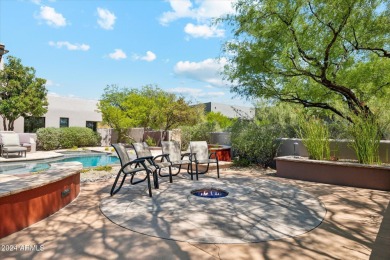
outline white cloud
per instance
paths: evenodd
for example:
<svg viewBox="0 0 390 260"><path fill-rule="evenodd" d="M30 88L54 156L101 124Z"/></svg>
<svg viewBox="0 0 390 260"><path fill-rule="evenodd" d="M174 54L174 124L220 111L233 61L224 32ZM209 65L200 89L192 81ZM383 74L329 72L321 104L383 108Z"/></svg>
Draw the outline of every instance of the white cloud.
<svg viewBox="0 0 390 260"><path fill-rule="evenodd" d="M60 41L56 42L50 41L49 44L51 46L59 48L65 47L69 50L74 51L74 50L87 51L90 49L90 46L86 44L74 44L70 43L67 41Z"/></svg>
<svg viewBox="0 0 390 260"><path fill-rule="evenodd" d="M46 79L46 85L45 83L46 87L58 87L61 85L59 83L55 83L54 81L48 79L47 81Z"/></svg>
<svg viewBox="0 0 390 260"><path fill-rule="evenodd" d="M168 0L173 11L164 12L160 18L160 22L162 25L166 25L175 20L182 18L188 18L195 19L198 21L203 21L208 20L211 18L216 18L226 14L235 12L232 6L232 2L236 2L236 0L225 0L221 1L209 0L199 0L195 1L187 0ZM193 5L196 4L196 6Z"/></svg>
<svg viewBox="0 0 390 260"><path fill-rule="evenodd" d="M150 62L156 59L157 58L156 53L155 55L152 51L148 51L147 50L146 55L142 56L140 56L136 54L133 55L133 59L138 60L144 60Z"/></svg>
<svg viewBox="0 0 390 260"><path fill-rule="evenodd" d="M37 5L41 5L41 0L31 0L32 3Z"/></svg>
<svg viewBox="0 0 390 260"><path fill-rule="evenodd" d="M221 74L224 66L228 61L224 58L219 60L215 59L207 59L200 62L180 61L175 65L174 70L176 75L192 79L199 81L208 83L214 86L221 87L225 87L229 84L223 80Z"/></svg>
<svg viewBox="0 0 390 260"><path fill-rule="evenodd" d="M118 60L122 59L126 59L127 57L126 53L124 52L120 49L115 49L115 51L114 52L109 54L109 57L112 59Z"/></svg>
<svg viewBox="0 0 390 260"><path fill-rule="evenodd" d="M221 91L217 92L205 92L205 91L201 89L182 87L176 87L178 88L174 88L168 89L168 91L174 93L186 96L190 96L196 98L200 98L205 97L209 98L214 97L220 97L225 95L225 93Z"/></svg>
<svg viewBox="0 0 390 260"><path fill-rule="evenodd" d="M195 38L203 38L220 37L224 37L224 35L225 31L223 29L219 29L215 26L201 25L195 25L191 23L189 23L185 26L184 30L185 32Z"/></svg>
<svg viewBox="0 0 390 260"><path fill-rule="evenodd" d="M98 18L97 22L101 28L105 29L106 30L112 30L113 28L114 23L115 25L116 16L108 10L107 9L99 8L98 6L97 10L99 18Z"/></svg>
<svg viewBox="0 0 390 260"><path fill-rule="evenodd" d="M49 26L57 27L66 26L67 24L66 20L61 13L57 13L54 8L46 6L41 6L40 8L40 12L38 16L39 19L44 19Z"/></svg>

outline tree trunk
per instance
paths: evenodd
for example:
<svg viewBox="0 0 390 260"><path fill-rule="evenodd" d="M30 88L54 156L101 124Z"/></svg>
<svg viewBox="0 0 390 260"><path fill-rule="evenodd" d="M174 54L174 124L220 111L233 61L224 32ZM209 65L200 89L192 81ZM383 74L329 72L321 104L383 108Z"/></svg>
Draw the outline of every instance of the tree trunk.
<svg viewBox="0 0 390 260"><path fill-rule="evenodd" d="M13 131L14 129L14 120L10 121L8 123L8 131Z"/></svg>
<svg viewBox="0 0 390 260"><path fill-rule="evenodd" d="M3 117L3 125L4 131L7 131L7 122L5 117Z"/></svg>

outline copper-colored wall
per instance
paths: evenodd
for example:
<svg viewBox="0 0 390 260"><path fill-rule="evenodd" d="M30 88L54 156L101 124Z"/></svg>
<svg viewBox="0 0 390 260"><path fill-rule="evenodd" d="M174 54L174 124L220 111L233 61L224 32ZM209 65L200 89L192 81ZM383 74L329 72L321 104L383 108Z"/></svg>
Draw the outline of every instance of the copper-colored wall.
<svg viewBox="0 0 390 260"><path fill-rule="evenodd" d="M301 161L292 161L276 158L277 176L282 177L301 180L324 183L356 187L390 191L390 172L388 168L382 167L383 168L378 167L343 165L328 163L316 163Z"/></svg>
<svg viewBox="0 0 390 260"><path fill-rule="evenodd" d="M47 217L56 212L68 204L76 198L80 191L80 173L78 173L62 180L36 188L0 198L0 238L4 237L31 225ZM70 192L67 196L62 197L61 193L68 188Z"/></svg>

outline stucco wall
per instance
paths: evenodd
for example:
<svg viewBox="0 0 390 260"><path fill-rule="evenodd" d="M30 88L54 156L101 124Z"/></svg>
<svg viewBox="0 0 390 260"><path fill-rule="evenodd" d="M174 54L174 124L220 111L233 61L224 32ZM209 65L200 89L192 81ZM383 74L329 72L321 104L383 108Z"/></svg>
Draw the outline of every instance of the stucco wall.
<svg viewBox="0 0 390 260"><path fill-rule="evenodd" d="M45 117L45 127L59 127L60 117L69 118L69 126L75 126L86 127L86 121L101 122L102 118L101 114L97 110L97 100L90 100L78 98L56 96L54 95L48 95L48 112L42 117ZM24 118L18 118L15 122L14 127L14 131L18 133L24 132ZM3 130L3 125L1 123L0 129ZM0 118L2 123L2 118Z"/></svg>

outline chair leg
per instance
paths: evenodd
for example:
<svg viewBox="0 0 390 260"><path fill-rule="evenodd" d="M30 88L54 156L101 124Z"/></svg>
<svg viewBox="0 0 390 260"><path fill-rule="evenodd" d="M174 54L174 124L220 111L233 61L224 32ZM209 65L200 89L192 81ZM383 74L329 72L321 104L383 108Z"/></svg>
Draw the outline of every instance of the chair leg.
<svg viewBox="0 0 390 260"><path fill-rule="evenodd" d="M198 180L198 164L196 162L196 180Z"/></svg>
<svg viewBox="0 0 390 260"><path fill-rule="evenodd" d="M119 171L113 185L111 189L110 194L112 196L118 192L121 188L123 185L125 179L127 175L125 174L122 181L121 180L121 185L119 186L117 190L114 191L116 185L121 174L121 171Z"/></svg>
<svg viewBox="0 0 390 260"><path fill-rule="evenodd" d="M147 177L148 187L149 193L149 197L152 197L151 183L150 179L150 175L148 171L147 172Z"/></svg>
<svg viewBox="0 0 390 260"><path fill-rule="evenodd" d="M187 165L187 173L191 175L191 180L193 180L193 176L192 165L192 161L191 163Z"/></svg>
<svg viewBox="0 0 390 260"><path fill-rule="evenodd" d="M169 168L169 179L171 184L173 182L172 177L172 170L170 165Z"/></svg>
<svg viewBox="0 0 390 260"><path fill-rule="evenodd" d="M219 164L217 160L217 177L220 178L219 171Z"/></svg>
<svg viewBox="0 0 390 260"><path fill-rule="evenodd" d="M159 175L161 170L160 168L158 173L156 168L156 170L153 172L153 176L154 184L155 189L159 189L158 175Z"/></svg>

